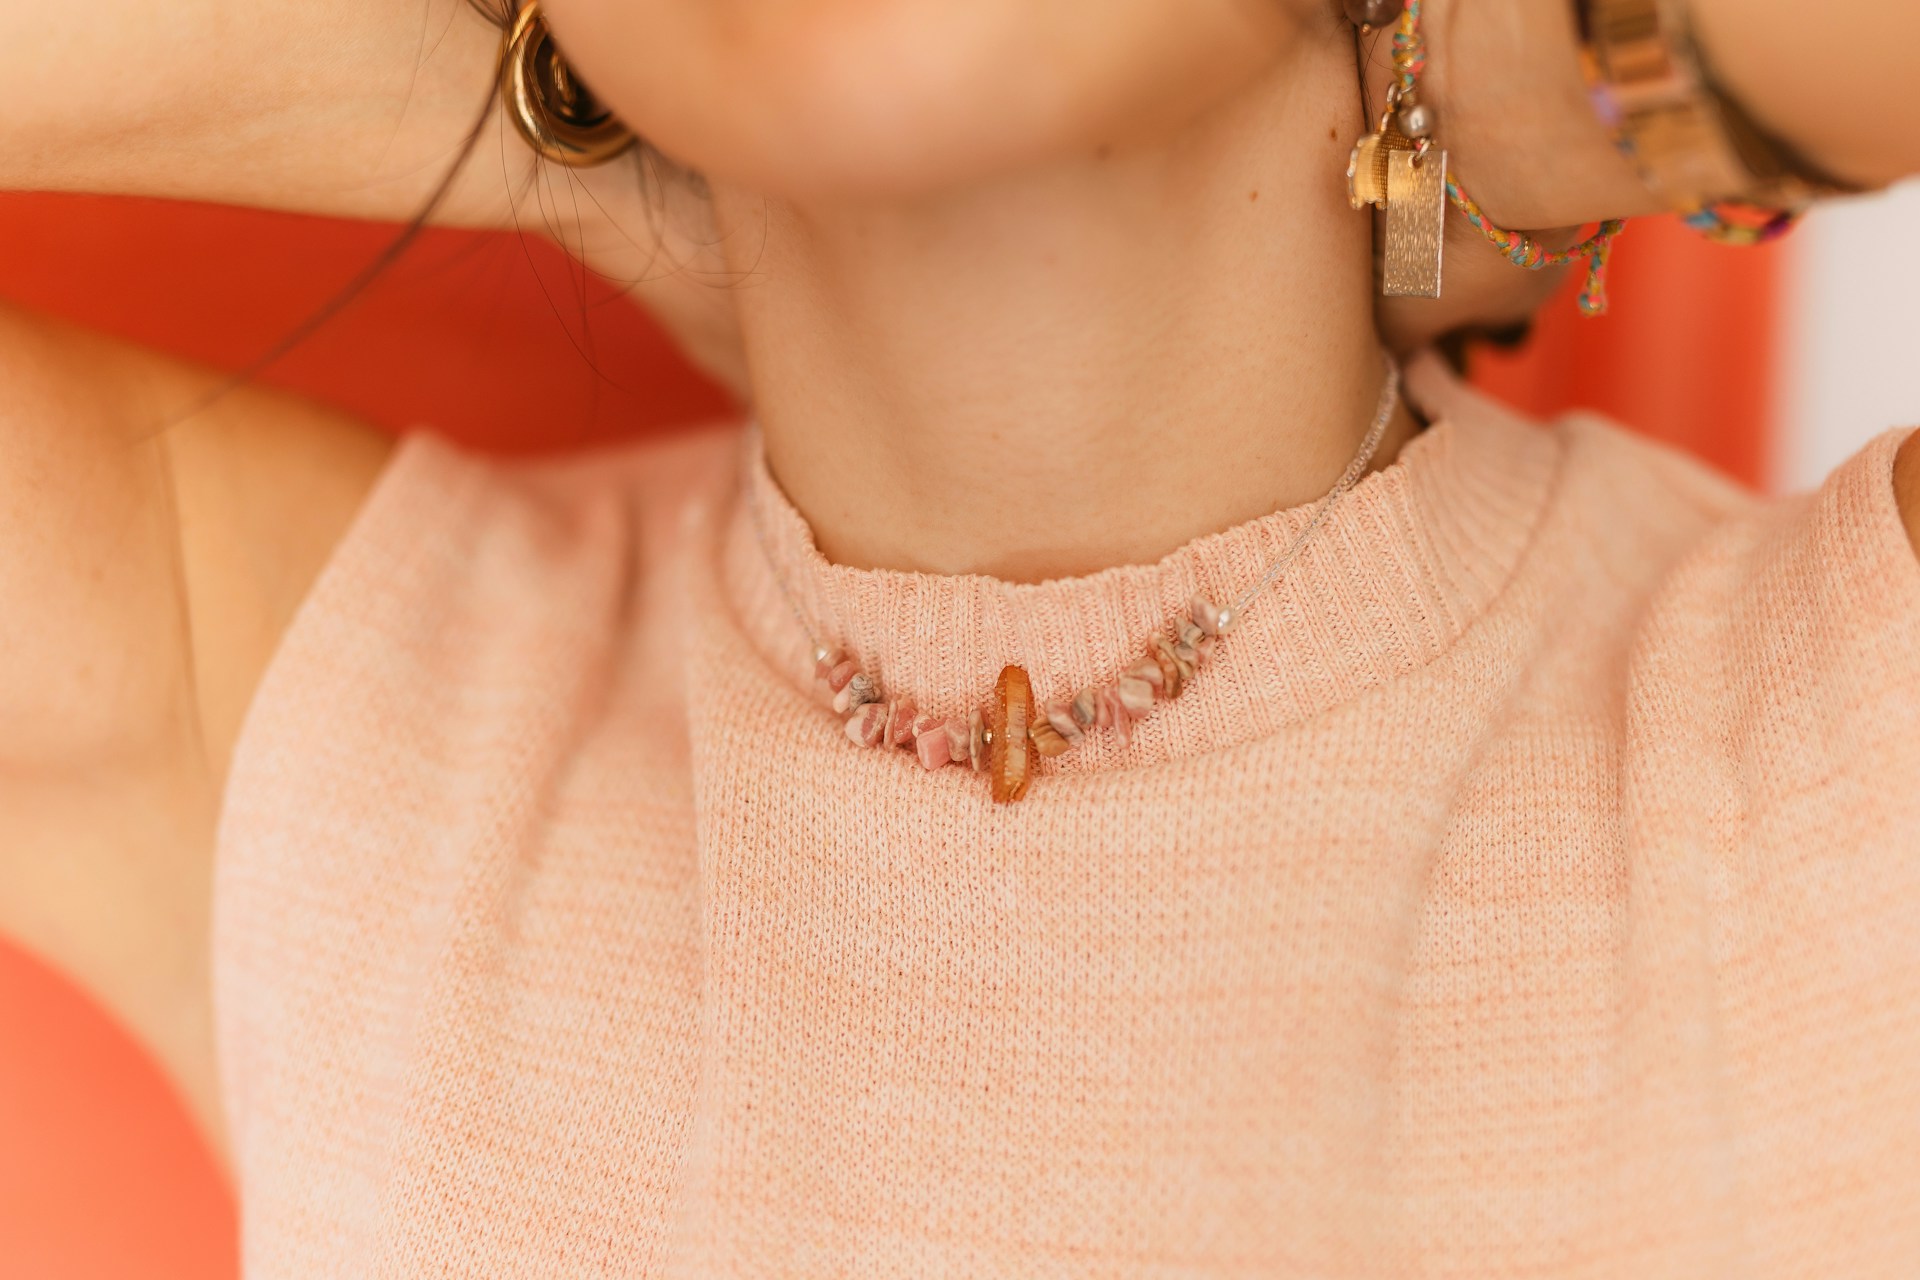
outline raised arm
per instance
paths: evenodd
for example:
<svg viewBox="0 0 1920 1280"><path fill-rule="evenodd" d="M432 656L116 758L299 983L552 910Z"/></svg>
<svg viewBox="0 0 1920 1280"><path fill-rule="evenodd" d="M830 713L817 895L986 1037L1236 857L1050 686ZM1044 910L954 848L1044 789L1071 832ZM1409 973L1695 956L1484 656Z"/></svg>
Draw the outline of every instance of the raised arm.
<svg viewBox="0 0 1920 1280"><path fill-rule="evenodd" d="M0 188L156 195L368 218L409 218L432 191L488 102L499 33L464 0L101 0L52 4L0 2ZM445 208L448 221L490 226L506 212L503 157L516 178L526 166L516 139L497 130Z"/></svg>
<svg viewBox="0 0 1920 1280"><path fill-rule="evenodd" d="M227 756L268 655L383 461L386 441L341 416L259 388L241 388L192 413L219 383L211 374L0 308L0 930L79 980L144 1041L178 1084L217 1149L220 1144L211 1038L207 944L213 837ZM0 0L0 188L163 195L379 219L409 219L425 204L489 102L498 34L462 0L87 0L60 4ZM476 226L511 224L533 160L494 118L438 218Z"/></svg>
<svg viewBox="0 0 1920 1280"><path fill-rule="evenodd" d="M1857 14L1818 0L1694 0L1702 40L1712 51L1717 71L1761 122L1825 170L1865 186L1884 185L1920 173L1920 97L1911 92L1912 30L1920 21L1920 0L1902 0L1875 8L1870 25ZM1895 466L1895 488L1910 536L1920 552L1920 434L1904 446ZM1920 345L1920 314L1913 317L1911 338Z"/></svg>
<svg viewBox="0 0 1920 1280"><path fill-rule="evenodd" d="M644 151L597 169L568 170L542 164L494 105L501 31L482 11L501 12L506 0L83 0L55 3L0 0L0 189L162 196L402 223L422 215L444 179L454 179L428 220L439 225L526 230L551 237L596 270L623 284L679 337L689 357L736 390L744 384L728 302L713 286L705 249L714 238L696 185L674 177Z"/></svg>
<svg viewBox="0 0 1920 1280"><path fill-rule="evenodd" d="M189 416L218 381L150 354L0 308L0 930L86 986L144 1042L175 1079L217 1149L220 1143L210 1022L208 940L213 834L227 760L252 691L280 634L385 458L386 440L338 415L256 387L240 390Z"/></svg>
<svg viewBox="0 0 1920 1280"><path fill-rule="evenodd" d="M1872 6L1835 5L1828 0L1692 0L1695 27L1717 73L1757 119L1827 171L1869 187L1887 184L1920 172L1920 100L1911 92L1913 28L1920 23L1920 0L1899 0Z"/></svg>
<svg viewBox="0 0 1920 1280"><path fill-rule="evenodd" d="M1579 65L1574 0L1427 0L1433 57L1426 82L1440 109L1458 173L1471 175L1474 194L1496 222L1519 228L1570 226L1611 216L1657 212L1661 205L1619 153L1591 108ZM1893 0L1864 11L1823 0L1683 0L1697 38L1717 77L1761 125L1826 173L1870 189L1920 174L1920 96L1911 92L1911 30L1920 20L1920 0ZM1903 453L1896 487L1907 523L1920 549L1920 437ZM1389 321L1406 319L1405 308L1389 310ZM1386 59L1383 46L1376 50L1376 76Z"/></svg>

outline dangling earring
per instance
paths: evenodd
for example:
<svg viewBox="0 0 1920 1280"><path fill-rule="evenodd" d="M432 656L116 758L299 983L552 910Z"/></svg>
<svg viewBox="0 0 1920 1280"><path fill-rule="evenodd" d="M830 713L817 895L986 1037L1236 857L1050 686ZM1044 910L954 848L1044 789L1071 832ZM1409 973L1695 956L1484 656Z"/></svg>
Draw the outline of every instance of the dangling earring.
<svg viewBox="0 0 1920 1280"><path fill-rule="evenodd" d="M566 62L552 36L539 0L528 0L518 11L502 45L501 93L508 114L525 140L543 157L569 167L587 167L605 163L632 147L637 139L599 100Z"/></svg>

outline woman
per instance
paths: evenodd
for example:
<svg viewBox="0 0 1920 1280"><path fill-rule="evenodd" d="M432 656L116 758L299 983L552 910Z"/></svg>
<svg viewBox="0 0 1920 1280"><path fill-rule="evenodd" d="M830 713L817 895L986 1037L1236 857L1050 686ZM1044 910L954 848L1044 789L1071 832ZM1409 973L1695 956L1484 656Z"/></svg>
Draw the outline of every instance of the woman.
<svg viewBox="0 0 1920 1280"><path fill-rule="evenodd" d="M549 0L557 46L605 104L677 167L545 168L496 112L437 200L499 63L499 29L454 3L9 6L11 185L144 192L482 226L539 220L594 266L641 286L712 368L740 375L759 425L534 466L491 464L419 435L395 447L341 416L19 315L6 318L0 499L0 924L90 984L167 1062L236 1171L248 1275L1868 1276L1905 1274L1920 1250L1920 788L1920 449L1885 436L1808 499L1763 505L1603 423L1521 424L1415 353L1402 408L1384 350L1526 313L1545 277L1515 271L1452 214L1445 296L1374 308L1373 219L1350 209L1346 166L1391 77L1377 39L1363 118L1354 26L1322 0ZM1569 0L1434 0L1423 95L1455 173L1502 225L1553 228L1662 206L1588 107ZM1920 108L1905 87L1909 0L1871 37L1813 0L1690 0L1691 26L1724 91L1805 165L1868 188L1920 169Z"/></svg>

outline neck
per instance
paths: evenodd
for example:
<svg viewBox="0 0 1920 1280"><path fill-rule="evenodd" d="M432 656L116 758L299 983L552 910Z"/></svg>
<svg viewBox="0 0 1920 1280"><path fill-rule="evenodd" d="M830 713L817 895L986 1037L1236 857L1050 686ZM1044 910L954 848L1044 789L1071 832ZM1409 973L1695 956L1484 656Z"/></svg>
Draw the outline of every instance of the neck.
<svg viewBox="0 0 1920 1280"><path fill-rule="evenodd" d="M740 282L735 287L769 465L830 559L843 564L1034 581L1153 561L1198 536L1322 496L1348 465L1372 418L1385 371L1372 315L1370 220L1347 209L1341 173L1360 122L1350 53L1333 42L1300 53L1221 107L1156 144L1086 156L984 186L907 204L800 207L718 190L716 205ZM1375 459L1384 466L1414 429L1403 413Z"/></svg>

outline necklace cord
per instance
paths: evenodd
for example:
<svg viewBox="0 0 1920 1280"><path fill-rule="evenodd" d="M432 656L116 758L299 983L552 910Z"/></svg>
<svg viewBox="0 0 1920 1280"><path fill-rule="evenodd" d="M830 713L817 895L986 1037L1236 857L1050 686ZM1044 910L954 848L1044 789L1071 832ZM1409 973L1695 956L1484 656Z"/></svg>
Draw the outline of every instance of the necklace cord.
<svg viewBox="0 0 1920 1280"><path fill-rule="evenodd" d="M1261 579L1230 606L1236 619L1295 562L1312 536L1326 520L1339 501L1368 470L1400 403L1401 372L1397 361L1387 356L1387 371L1373 421L1357 452L1336 484L1319 502L1309 521L1295 537L1286 550L1268 569Z"/></svg>
<svg viewBox="0 0 1920 1280"><path fill-rule="evenodd" d="M1387 371L1373 420L1355 455L1330 491L1319 500L1307 524L1295 535L1284 552L1268 568L1260 579L1230 606L1229 615L1235 621L1297 561L1309 541L1330 516L1335 507L1368 470L1401 401L1401 369L1393 356L1385 355ZM764 454L764 436L757 422L751 425L754 446L743 451L744 482L747 504L757 540L781 596L812 647L816 661L824 653L823 643L807 618L773 554L751 465L756 454Z"/></svg>

